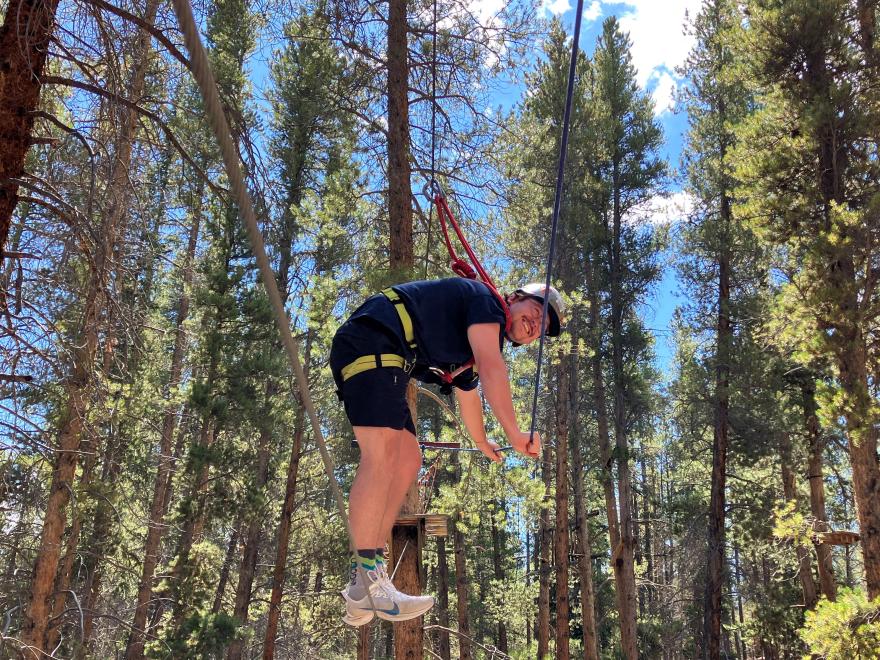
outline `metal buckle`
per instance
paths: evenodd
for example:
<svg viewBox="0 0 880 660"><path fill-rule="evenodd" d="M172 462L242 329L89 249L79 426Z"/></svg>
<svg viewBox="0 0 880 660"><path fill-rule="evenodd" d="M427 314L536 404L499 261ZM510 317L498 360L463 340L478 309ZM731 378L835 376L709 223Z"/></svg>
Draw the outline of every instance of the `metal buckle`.
<svg viewBox="0 0 880 660"><path fill-rule="evenodd" d="M410 375L415 367L416 361L414 360L411 362L404 357L403 371L408 375Z"/></svg>

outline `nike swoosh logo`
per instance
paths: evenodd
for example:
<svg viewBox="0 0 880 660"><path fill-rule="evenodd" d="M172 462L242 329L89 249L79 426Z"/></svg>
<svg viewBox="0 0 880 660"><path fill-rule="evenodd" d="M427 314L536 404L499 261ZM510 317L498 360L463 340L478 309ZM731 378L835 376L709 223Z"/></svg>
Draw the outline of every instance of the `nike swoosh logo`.
<svg viewBox="0 0 880 660"><path fill-rule="evenodd" d="M378 610L382 612L391 615L396 615L400 613L399 607L395 604L393 608L389 609L380 609Z"/></svg>

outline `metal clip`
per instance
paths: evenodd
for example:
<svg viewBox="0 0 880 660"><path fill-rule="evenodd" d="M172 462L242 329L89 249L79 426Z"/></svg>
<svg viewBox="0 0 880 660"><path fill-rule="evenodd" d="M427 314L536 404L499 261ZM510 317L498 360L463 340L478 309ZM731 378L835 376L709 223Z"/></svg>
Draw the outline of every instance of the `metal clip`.
<svg viewBox="0 0 880 660"><path fill-rule="evenodd" d="M433 179L427 183L423 189L423 194L432 204L438 195L441 199L445 199L445 193L436 180Z"/></svg>

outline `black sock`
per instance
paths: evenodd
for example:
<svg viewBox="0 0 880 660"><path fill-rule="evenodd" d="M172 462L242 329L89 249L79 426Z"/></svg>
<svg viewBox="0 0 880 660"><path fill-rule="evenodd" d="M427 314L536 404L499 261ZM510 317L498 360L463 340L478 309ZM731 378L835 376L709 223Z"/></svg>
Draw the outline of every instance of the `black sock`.
<svg viewBox="0 0 880 660"><path fill-rule="evenodd" d="M377 554L376 550L371 548L372 549L358 549L357 554L361 557L366 559L375 560L376 554Z"/></svg>

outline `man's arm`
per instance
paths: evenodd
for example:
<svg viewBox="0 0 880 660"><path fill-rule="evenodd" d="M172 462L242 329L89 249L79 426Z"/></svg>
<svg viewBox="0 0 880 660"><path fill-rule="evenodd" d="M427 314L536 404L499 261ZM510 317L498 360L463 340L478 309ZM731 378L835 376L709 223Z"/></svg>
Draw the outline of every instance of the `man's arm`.
<svg viewBox="0 0 880 660"><path fill-rule="evenodd" d="M482 403L477 389L466 391L455 388L456 397L458 401L462 420L464 425L477 447L491 460L498 462L502 461L501 454L497 451L499 446L487 438L482 410Z"/></svg>
<svg viewBox="0 0 880 660"><path fill-rule="evenodd" d="M507 368L500 351L499 342L500 325L492 323L482 323L469 326L468 337L473 353L485 396L492 410L514 449L529 456L536 457L540 449L540 437L536 432L530 443L529 433L520 430L514 410Z"/></svg>

